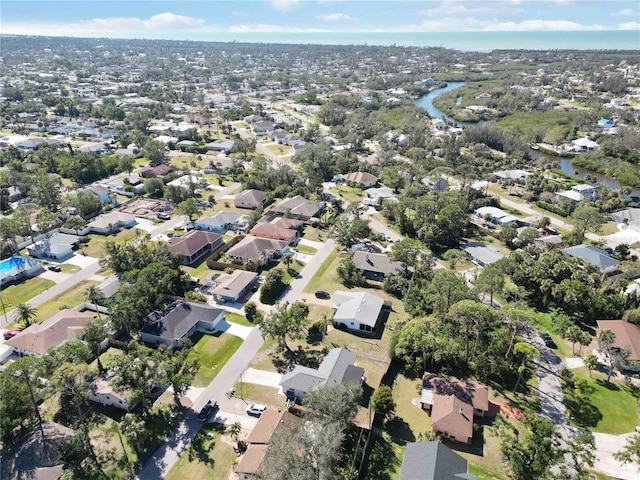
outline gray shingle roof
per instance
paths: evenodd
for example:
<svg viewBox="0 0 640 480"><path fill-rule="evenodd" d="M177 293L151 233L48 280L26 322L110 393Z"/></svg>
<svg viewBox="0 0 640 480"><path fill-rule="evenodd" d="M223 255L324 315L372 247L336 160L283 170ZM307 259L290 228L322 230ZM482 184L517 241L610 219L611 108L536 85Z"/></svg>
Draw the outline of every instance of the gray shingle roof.
<svg viewBox="0 0 640 480"><path fill-rule="evenodd" d="M140 332L171 340L179 339L183 338L190 329L200 321L213 322L224 310L194 303L179 300L174 302L164 311L155 311L148 315L146 319L147 323L142 328Z"/></svg>
<svg viewBox="0 0 640 480"><path fill-rule="evenodd" d="M607 255L605 251L590 245L585 245L583 244L563 249L562 252L571 257L575 257L583 260L599 268L602 272L614 270L620 263L619 261Z"/></svg>
<svg viewBox="0 0 640 480"><path fill-rule="evenodd" d="M360 250L354 253L353 258L354 265L358 270L368 271L385 274L394 274L402 270L403 267L401 262L392 261L386 254L378 253L370 253L366 251Z"/></svg>
<svg viewBox="0 0 640 480"><path fill-rule="evenodd" d="M405 452L400 475L400 480L448 480L475 479L475 476L467 474L467 460L462 457L445 445L436 441L430 442L408 443Z"/></svg>
<svg viewBox="0 0 640 480"><path fill-rule="evenodd" d="M381 311L384 305L384 300L374 295L364 292L358 292L336 291L332 298L332 304L336 311L334 315L334 321L349 321L354 320L363 325L375 326Z"/></svg>

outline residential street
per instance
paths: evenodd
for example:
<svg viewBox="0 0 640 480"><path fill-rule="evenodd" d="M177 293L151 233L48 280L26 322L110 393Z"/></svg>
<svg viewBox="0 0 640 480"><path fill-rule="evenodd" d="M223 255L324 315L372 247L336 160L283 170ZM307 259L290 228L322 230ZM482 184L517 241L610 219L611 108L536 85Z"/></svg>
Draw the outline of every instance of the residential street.
<svg viewBox="0 0 640 480"><path fill-rule="evenodd" d="M213 380L198 397L189 411L165 444L153 454L137 478L144 480L156 480L164 477L201 428L203 424L197 420L197 414L205 403L210 399L223 403L226 394L238 380L240 374L246 370L251 360L263 344L263 340L258 327L254 327L247 338ZM313 258L303 269L280 300L292 302L299 299L306 285L335 247L334 241L330 239L321 247ZM226 423L225 418L232 422L237 420L235 414L227 414L222 410L216 415L216 420Z"/></svg>

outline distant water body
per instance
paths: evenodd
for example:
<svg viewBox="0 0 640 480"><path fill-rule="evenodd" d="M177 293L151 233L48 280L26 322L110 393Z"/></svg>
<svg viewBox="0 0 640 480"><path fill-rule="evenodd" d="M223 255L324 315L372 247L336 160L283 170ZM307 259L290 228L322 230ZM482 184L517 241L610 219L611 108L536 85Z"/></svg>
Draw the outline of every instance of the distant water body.
<svg viewBox="0 0 640 480"><path fill-rule="evenodd" d="M499 49L519 49L542 50L567 49L588 50L640 50L640 30L625 30L623 31L577 31L561 32L557 31L521 32L419 32L379 33L375 32L349 33L243 33L224 34L226 38L207 38L213 41L230 41L260 43L357 45L375 45L386 46L391 45L429 47L441 47L465 51L487 51Z"/></svg>

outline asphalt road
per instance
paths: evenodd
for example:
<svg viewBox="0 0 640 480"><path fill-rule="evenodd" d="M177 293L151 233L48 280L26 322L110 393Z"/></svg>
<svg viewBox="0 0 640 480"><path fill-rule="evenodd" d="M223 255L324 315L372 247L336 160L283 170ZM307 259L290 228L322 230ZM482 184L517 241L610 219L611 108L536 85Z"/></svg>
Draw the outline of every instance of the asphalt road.
<svg viewBox="0 0 640 480"><path fill-rule="evenodd" d="M207 401L211 399L220 403L226 394L237 382L241 373L245 371L251 360L263 344L263 340L258 327L255 327L239 348L211 382L195 401L192 407L164 445L156 451L136 478L143 480L156 480L164 477L200 430L203 424L197 420L197 414ZM304 288L334 248L335 244L333 240L328 240L318 251L310 262L306 265L281 298L281 302L286 301L293 302L299 299ZM225 411L219 411L216 417L216 421L224 421Z"/></svg>

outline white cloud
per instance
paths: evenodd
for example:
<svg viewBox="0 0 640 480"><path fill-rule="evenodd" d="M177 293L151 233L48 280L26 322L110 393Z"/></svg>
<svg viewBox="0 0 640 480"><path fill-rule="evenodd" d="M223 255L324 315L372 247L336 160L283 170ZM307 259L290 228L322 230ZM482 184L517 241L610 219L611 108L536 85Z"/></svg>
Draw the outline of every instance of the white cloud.
<svg viewBox="0 0 640 480"><path fill-rule="evenodd" d="M440 3L431 8L420 10L417 13L421 15L430 16L461 14L469 15L488 14L495 14L496 10L503 14L507 13L512 14L520 14L524 12L524 9L520 7L521 1L517 0L498 0L482 2L465 0L448 0Z"/></svg>
<svg viewBox="0 0 640 480"><path fill-rule="evenodd" d="M228 31L232 33L317 33L330 32L330 30L307 28L300 28L269 24L240 24L238 25L232 25L228 27Z"/></svg>
<svg viewBox="0 0 640 480"><path fill-rule="evenodd" d="M612 14L612 16L616 16L629 17L637 15L632 9L623 9Z"/></svg>
<svg viewBox="0 0 640 480"><path fill-rule="evenodd" d="M357 20L350 16L343 13L335 13L333 14L326 14L318 15L317 18L324 21L331 22L347 22Z"/></svg>
<svg viewBox="0 0 640 480"><path fill-rule="evenodd" d="M503 22L487 20L469 16L465 17L457 16L451 16L434 19L430 19L420 23L392 29L395 31L409 31L418 32L439 31L443 32L464 31L586 31L615 29L617 27L605 26L596 24L592 25L584 25L576 22L563 20L539 20L511 21ZM627 24L618 25L617 29L632 29L635 22L631 22Z"/></svg>
<svg viewBox="0 0 640 480"><path fill-rule="evenodd" d="M301 6L302 2L301 0L268 0L271 7L277 10L284 11L289 11L294 10Z"/></svg>
<svg viewBox="0 0 640 480"><path fill-rule="evenodd" d="M583 25L577 22L562 20L527 20L520 22L501 22L492 24L483 29L486 31L579 31L606 30L610 28L602 25Z"/></svg>
<svg viewBox="0 0 640 480"><path fill-rule="evenodd" d="M617 26L619 30L640 30L640 22L634 21L633 22L629 22L620 24Z"/></svg>

